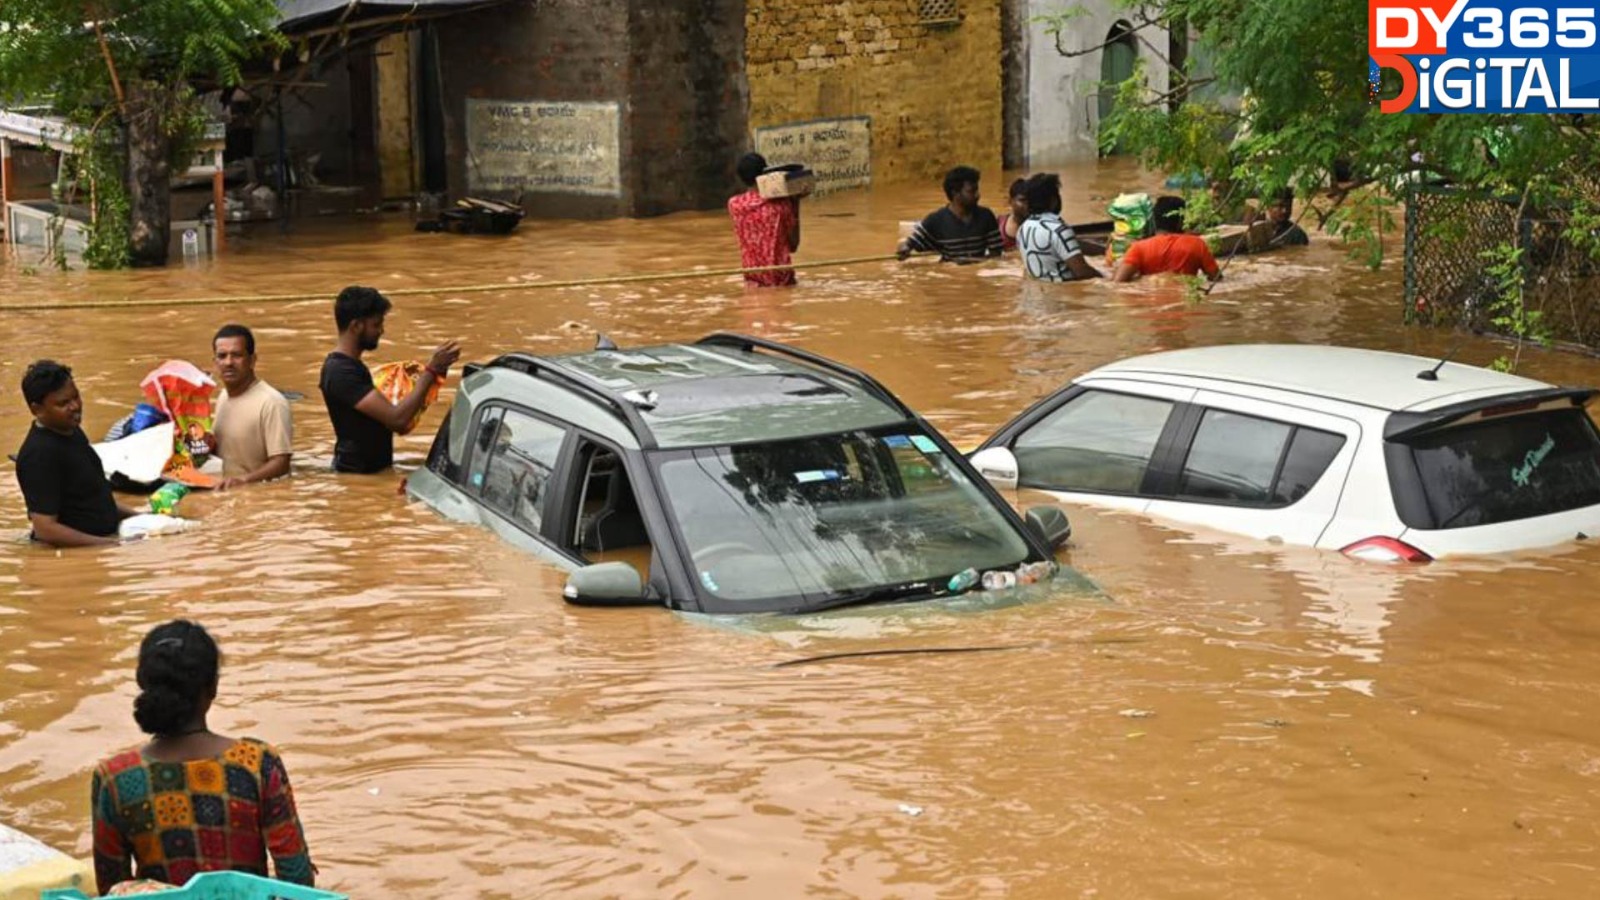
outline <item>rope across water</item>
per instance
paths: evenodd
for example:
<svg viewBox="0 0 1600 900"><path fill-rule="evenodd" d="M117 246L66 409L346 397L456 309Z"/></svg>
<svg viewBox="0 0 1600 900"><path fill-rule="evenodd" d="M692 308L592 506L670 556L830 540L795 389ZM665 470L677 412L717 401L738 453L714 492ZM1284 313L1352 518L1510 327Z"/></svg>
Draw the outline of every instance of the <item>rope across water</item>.
<svg viewBox="0 0 1600 900"><path fill-rule="evenodd" d="M382 292L389 297L424 295L479 293L571 288L605 285L711 278L787 269L810 269L895 260L896 254L877 255L793 263L787 266L735 267L548 281L508 282L452 286L399 288ZM195 297L14 303L0 304L0 313L86 309L107 309L302 302L316 300L331 300L338 290L304 293L199 296Z"/></svg>

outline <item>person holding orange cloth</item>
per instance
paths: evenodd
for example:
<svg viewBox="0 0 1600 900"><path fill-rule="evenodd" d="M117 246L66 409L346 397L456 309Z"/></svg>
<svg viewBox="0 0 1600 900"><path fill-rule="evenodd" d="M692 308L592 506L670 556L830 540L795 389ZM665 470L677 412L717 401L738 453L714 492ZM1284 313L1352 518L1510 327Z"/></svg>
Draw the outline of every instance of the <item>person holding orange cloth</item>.
<svg viewBox="0 0 1600 900"><path fill-rule="evenodd" d="M1221 278L1220 269L1207 243L1199 235L1184 233L1182 217L1186 202L1175 196L1162 196L1155 201L1153 213L1157 234L1133 243L1119 261L1113 276L1114 282L1129 282L1145 275L1172 273L1193 276L1202 272L1213 282Z"/></svg>

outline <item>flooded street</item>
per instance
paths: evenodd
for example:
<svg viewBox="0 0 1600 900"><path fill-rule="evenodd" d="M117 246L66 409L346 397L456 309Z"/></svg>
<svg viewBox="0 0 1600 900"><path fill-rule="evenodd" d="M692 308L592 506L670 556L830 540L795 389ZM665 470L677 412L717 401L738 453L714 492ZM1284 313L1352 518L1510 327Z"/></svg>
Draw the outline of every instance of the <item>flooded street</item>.
<svg viewBox="0 0 1600 900"><path fill-rule="evenodd" d="M218 261L161 271L61 274L12 255L0 269L0 303L324 292L317 302L5 313L0 320L0 443L14 453L30 422L17 385L29 360L49 355L74 367L92 440L139 399L139 378L167 357L208 365L210 335L226 321L255 329L262 378L298 394L293 478L183 502L204 529L101 551L59 553L25 544L25 507L6 466L0 520L0 819L80 857L89 854L89 773L99 757L142 740L131 714L137 641L150 626L179 615L205 623L225 653L213 729L271 740L284 751L320 884L358 898L581 897L1585 897L1600 869L1599 546L1395 569L1077 508L1067 561L1102 587L1104 598L1072 596L983 613L858 609L752 627L652 610L569 609L559 597L565 574L396 495L402 474L422 461L455 383L396 451L401 473L335 477L317 370L333 344L332 295L351 282L388 289L558 280L736 266L739 253L724 213L601 222L528 220L508 239L412 233L409 217L255 226ZM1232 260L1223 283L1201 303L1174 284L1024 284L1015 261L959 268L918 261L803 270L796 290L747 290L736 277L397 298L374 363L418 357L451 337L476 361L507 351L586 351L600 330L625 347L734 329L790 342L870 371L963 447L971 447L1027 404L1081 372L1130 354L1219 343L1315 341L1443 356L1458 336L1402 326L1400 245L1376 274L1360 268L1314 229L1312 247ZM898 226L942 202L933 183L807 200L800 262L893 252ZM1066 219L1096 220L1118 190L1159 188L1160 178L1112 164L1065 173ZM1519 371L1549 382L1600 385L1600 361L1532 350ZM775 668L782 661L874 648L1013 647L999 652L859 658ZM1482 366L1507 351L1501 344L1468 338L1455 358ZM999 209L1008 180L989 175L982 202Z"/></svg>

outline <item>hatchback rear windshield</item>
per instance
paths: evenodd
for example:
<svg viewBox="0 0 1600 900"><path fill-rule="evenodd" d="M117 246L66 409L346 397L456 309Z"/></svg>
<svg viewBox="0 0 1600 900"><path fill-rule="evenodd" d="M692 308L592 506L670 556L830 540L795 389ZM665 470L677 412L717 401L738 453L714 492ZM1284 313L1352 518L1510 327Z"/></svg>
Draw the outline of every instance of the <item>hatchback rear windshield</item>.
<svg viewBox="0 0 1600 900"><path fill-rule="evenodd" d="M1409 521L1405 524L1422 529L1453 529L1525 519L1600 504L1600 437L1584 410L1573 408L1506 417L1424 434L1406 441L1426 500L1431 522Z"/></svg>

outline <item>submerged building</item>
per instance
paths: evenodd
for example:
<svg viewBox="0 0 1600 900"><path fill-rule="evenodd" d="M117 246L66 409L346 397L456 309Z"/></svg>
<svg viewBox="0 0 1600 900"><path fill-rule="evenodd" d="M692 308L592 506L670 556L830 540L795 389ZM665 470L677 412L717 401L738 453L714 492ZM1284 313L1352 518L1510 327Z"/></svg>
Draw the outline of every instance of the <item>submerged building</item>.
<svg viewBox="0 0 1600 900"><path fill-rule="evenodd" d="M1099 125L1113 96L1102 84L1130 77L1139 63L1154 90L1166 90L1170 62L1180 64L1186 46L1159 27L1123 18L1108 0L1091 0L1057 32L1040 18L1060 10L1060 0L405 0L285 0L285 28L315 70L295 102L281 105L289 144L319 143L324 179L363 184L380 197L397 198L423 193L519 198L534 216L639 216L720 205L735 187L731 166L739 153L754 147L772 160L806 163L817 171L822 191L919 179L933 185L951 165L967 164L995 174L1001 166L1041 168L1096 157ZM277 125L259 129L257 144L272 141Z"/></svg>
<svg viewBox="0 0 1600 900"><path fill-rule="evenodd" d="M648 216L677 210L719 207L736 188L733 164L744 151L756 148L774 162L801 162L817 171L819 191L845 190L877 183L923 182L935 193L942 173L957 164L974 165L997 182L1001 167L1040 169L1094 157L1111 93L1101 84L1129 77L1140 62L1153 88L1165 90L1169 60L1184 50L1157 27L1121 18L1109 0L1090 0L1056 33L1042 20L1064 0L279 0L290 51L216 103L228 123L225 146L231 218L340 212L427 197L443 202L471 195L519 202L533 216L580 217ZM193 215L212 198L205 191L179 200L178 216Z"/></svg>

